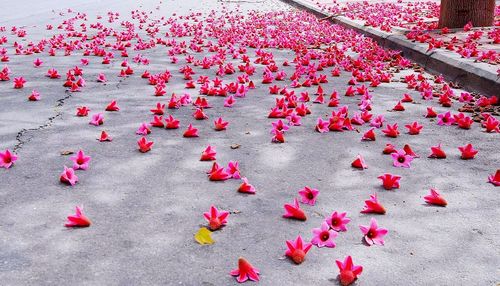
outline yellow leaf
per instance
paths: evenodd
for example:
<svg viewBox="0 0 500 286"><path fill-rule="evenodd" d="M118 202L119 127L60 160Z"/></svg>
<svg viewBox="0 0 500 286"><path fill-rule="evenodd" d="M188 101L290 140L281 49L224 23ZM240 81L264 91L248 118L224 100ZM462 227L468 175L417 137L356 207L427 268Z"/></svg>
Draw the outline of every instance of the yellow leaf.
<svg viewBox="0 0 500 286"><path fill-rule="evenodd" d="M203 245L208 244L212 244L215 242L211 237L211 231L204 227L203 227L199 229L199 231L195 234L194 238L198 243Z"/></svg>

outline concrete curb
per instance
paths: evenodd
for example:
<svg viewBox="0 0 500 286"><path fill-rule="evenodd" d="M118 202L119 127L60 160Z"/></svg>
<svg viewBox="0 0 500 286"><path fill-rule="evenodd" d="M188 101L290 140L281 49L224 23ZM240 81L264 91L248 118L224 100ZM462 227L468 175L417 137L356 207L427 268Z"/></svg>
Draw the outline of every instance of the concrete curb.
<svg viewBox="0 0 500 286"><path fill-rule="evenodd" d="M435 51L427 52L424 47L407 40L403 34L397 34L389 33L372 28L364 26L346 17L340 16L336 16L329 18L329 21L354 30L373 39L382 47L401 51L404 56L416 62L430 72L442 74L447 80L461 84L467 90L479 92L488 96L495 95L500 98L500 78L497 74L482 68L477 65L462 61L454 57L446 55L446 53L452 54L452 52L434 53ZM330 17L327 13L312 5L295 0L281 0L281 1L299 9L308 11L319 18Z"/></svg>

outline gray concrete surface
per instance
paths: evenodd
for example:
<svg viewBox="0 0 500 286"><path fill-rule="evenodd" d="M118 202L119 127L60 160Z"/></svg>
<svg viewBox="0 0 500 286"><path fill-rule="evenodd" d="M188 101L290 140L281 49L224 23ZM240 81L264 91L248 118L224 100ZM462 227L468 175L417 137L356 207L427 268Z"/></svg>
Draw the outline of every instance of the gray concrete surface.
<svg viewBox="0 0 500 286"><path fill-rule="evenodd" d="M43 76L49 66L62 72L79 63L81 56L38 56L46 62L43 68L34 69L31 64L35 56L12 56L9 66L14 74L24 75L28 81L26 88L14 91L11 82L0 82L0 150L17 146L16 135L23 129L31 129L18 138L24 143L18 150L19 159L11 170L0 169L0 285L237 285L228 272L236 267L238 257L243 256L262 271L260 285L337 285L335 260L350 255L365 268L356 285L495 285L500 282L499 205L498 189L487 183L487 176L500 167L499 134L483 133L476 122L470 131L437 126L435 122L422 117L428 104L440 112L449 110L420 100L418 92L407 90L405 83L395 82L374 88L373 114L385 114L389 123L399 123L402 135L395 139L384 138L379 131L375 142L360 142L361 135L368 127L364 126L357 132L319 134L313 130L318 117L326 117L333 110L325 105L311 105L313 114L303 119L303 125L286 132L286 144L270 144L271 120L266 117L276 98L268 94L268 86L259 84L230 109L223 107L223 97L207 98L214 108L206 110L210 120L193 121L191 106L168 112L181 120L181 129L171 131L154 128L149 138L155 142L152 152L144 154L137 151L135 132L139 124L153 119L149 112L158 101L165 102L169 99L151 96L154 88L138 77L146 69L152 72L171 70L174 76L168 87L169 92L184 93L182 75L176 72L183 64L170 64L165 47L142 52L152 60L150 66L134 66L135 76L122 80L116 76L120 62L104 67L97 58L89 57L90 65L84 68L88 86L81 92L68 95L61 86L63 80L48 80ZM309 241L312 228L319 227L323 219L334 211L347 211L350 218L349 231L338 236L336 249L311 249L303 265L297 266L284 258L285 240L293 239L299 234ZM43 25L49 22L56 23L64 19L45 7L63 9L70 5L63 1L49 1L39 9L20 9L21 1L8 1L13 10L1 9L2 25L31 25L28 31L32 37L48 37ZM239 181L209 182L205 173L212 164L198 161L200 154L209 143L216 147L218 163L239 160L242 173L256 187L257 195L238 195ZM372 216L359 213L371 193L376 193L388 211L386 215L376 217L380 225L389 230L384 247L368 247L362 244L358 224L366 225ZM201 247L192 237L205 222L202 215L212 205L232 212L225 228L212 234L216 244ZM305 223L283 219L283 204L291 201L306 184L320 191L316 207L302 206L309 218ZM222 7L220 1L164 1L156 11L157 1L143 1L142 8L157 15L168 15ZM80 181L74 188L59 184L58 179L64 165L72 164L68 156L61 156L60 151L81 149L93 158L88 171L77 171ZM124 20L129 17L127 11L137 8L134 0L76 3L73 10L86 12L90 19L108 10L120 11ZM387 141L399 146L409 143L420 158L414 160L410 169L393 168L391 157L380 154ZM87 105L94 113L102 110L113 98L119 102L120 113L105 113L105 125L98 127L88 125L89 118L74 117L76 106ZM65 216L72 214L75 205L82 205L94 225L85 229L65 229ZM445 208L428 207L422 199L431 187L438 188L450 204ZM387 172L402 175L401 188L393 192L383 190L377 176ZM280 2L270 0L258 3L241 2L241 9L275 10L290 9ZM341 78L329 78L330 82L323 87L328 94L335 88L342 96L350 77L345 72ZM480 152L474 160L460 161L457 148L471 142ZM388 112L404 94L410 92L418 104L405 104L406 112ZM444 160L427 159L430 147L442 143L449 157ZM408 136L403 126L416 120L425 126L420 136ZM181 134L189 122L199 128L200 138L184 139ZM227 132L212 131L213 120L222 115L230 124ZM369 167L363 171L354 170L349 164L359 154L363 155ZM293 59L294 53L284 50L273 50L277 63ZM40 102L26 102L27 95L34 87L43 95ZM101 130L105 130L115 139L109 143L96 142ZM341 103L356 111L358 99L341 97ZM92 80L102 71L110 81L105 86ZM204 74L213 78L214 70L196 69L196 76ZM255 78L260 79L262 67L258 66ZM237 4L229 3L224 6L234 10ZM233 150L229 146L236 143L242 146ZM287 74L291 74L293 67L286 67ZM226 83L236 76L225 76Z"/></svg>

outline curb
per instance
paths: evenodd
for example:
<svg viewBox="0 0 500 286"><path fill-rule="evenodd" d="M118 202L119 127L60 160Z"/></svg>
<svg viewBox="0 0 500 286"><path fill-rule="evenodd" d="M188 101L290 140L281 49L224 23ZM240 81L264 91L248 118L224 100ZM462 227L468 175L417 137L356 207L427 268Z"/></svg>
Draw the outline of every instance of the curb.
<svg viewBox="0 0 500 286"><path fill-rule="evenodd" d="M407 40L403 34L393 34L381 31L355 22L347 17L339 16L332 17L315 6L295 0L280 0L283 2L292 6L311 13L319 18L331 17L327 20L331 22L356 31L375 40L383 48L401 51L403 56L417 63L428 71L441 74L449 81L461 84L466 90L479 92L488 96L495 95L500 99L500 77L494 73L467 62L461 61L456 58L448 56L442 53L435 53L435 51L426 52L426 48L417 45Z"/></svg>

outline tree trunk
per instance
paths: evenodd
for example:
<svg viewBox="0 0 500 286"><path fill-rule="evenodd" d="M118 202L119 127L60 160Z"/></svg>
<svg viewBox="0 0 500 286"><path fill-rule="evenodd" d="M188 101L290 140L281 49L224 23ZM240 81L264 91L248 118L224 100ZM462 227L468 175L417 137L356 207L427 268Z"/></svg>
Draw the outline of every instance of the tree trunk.
<svg viewBox="0 0 500 286"><path fill-rule="evenodd" d="M441 0L441 6L439 24L440 28L446 27L451 28L462 28L470 21L474 27L492 26L494 21L495 0Z"/></svg>

